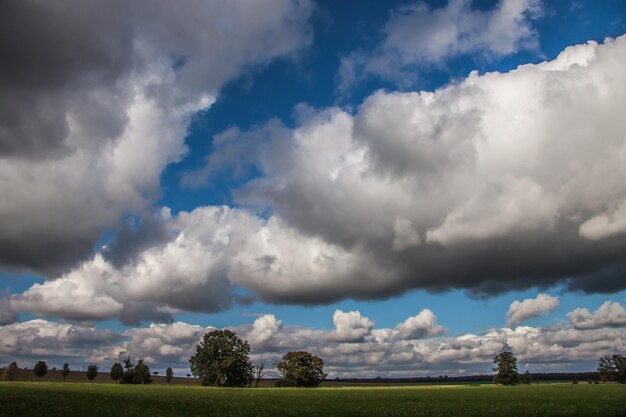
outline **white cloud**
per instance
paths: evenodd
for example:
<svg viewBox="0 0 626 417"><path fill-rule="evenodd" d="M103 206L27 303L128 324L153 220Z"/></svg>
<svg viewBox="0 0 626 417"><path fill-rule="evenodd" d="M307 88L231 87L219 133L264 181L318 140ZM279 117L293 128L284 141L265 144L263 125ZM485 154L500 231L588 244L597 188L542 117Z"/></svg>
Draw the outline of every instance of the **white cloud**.
<svg viewBox="0 0 626 417"><path fill-rule="evenodd" d="M383 30L384 38L372 52L357 52L342 58L338 74L339 90L345 93L359 77L373 74L402 83L413 81L416 75L416 68L432 65L440 65L446 60L460 55L473 54L488 58L510 55L524 49L532 49L537 47L537 34L533 27L533 22L543 14L541 0L502 0L491 10L483 11L473 8L472 0L450 0L446 6L434 9L424 2L417 2L394 9Z"/></svg>
<svg viewBox="0 0 626 417"><path fill-rule="evenodd" d="M593 217L584 222L580 227L579 231L581 236L593 240L603 239L612 236L622 234L626 232L626 199L623 199L618 202L616 207ZM621 151L626 153L626 146L624 146Z"/></svg>
<svg viewBox="0 0 626 417"><path fill-rule="evenodd" d="M506 315L507 321L507 326L511 327L516 326L522 322L530 319L535 318L553 311L558 307L559 303L558 298L545 294L539 294L534 298L525 299L521 302L517 300L512 303L511 304Z"/></svg>
<svg viewBox="0 0 626 417"><path fill-rule="evenodd" d="M376 285L377 269L356 253L350 253L337 246L304 236L275 218L265 221L244 211L225 207L201 207L190 213L182 212L174 218L164 209L161 219L170 233L170 239L139 251L131 262L117 268L100 254L59 278L34 285L24 293L12 296L11 305L16 310L71 319L86 320L118 318L127 323L137 323L141 320L168 320L167 308L210 312L223 310L242 300L234 293L234 284L244 286L255 291L259 297L270 300L300 296L305 303L311 291L322 297L326 291L328 299L337 299L333 286L341 288L349 283L342 279L354 271L362 271L361 282L367 285L367 279Z"/></svg>
<svg viewBox="0 0 626 417"><path fill-rule="evenodd" d="M184 142L191 115L212 105L223 85L252 67L265 64L276 58L292 55L310 42L311 34L307 21L312 11L310 1L272 0L261 3L237 0L225 2L214 1L193 3L187 7L174 7L167 2L115 2L106 4L95 1L44 3L26 0L9 6L4 12L15 17L3 29L5 65L2 65L0 131L0 194L11 197L0 206L0 264L53 274L64 270L89 257L104 231L118 227L123 217L149 210L160 196L160 174L167 165L182 158L188 152Z"/></svg>
<svg viewBox="0 0 626 417"><path fill-rule="evenodd" d="M230 131L227 139L216 143L215 169L225 169L230 162L254 164L261 175L234 192L240 208L204 207L172 217L166 210L156 217L166 231L155 242L136 251L127 264L121 266L100 254L60 277L58 282L46 282L12 298L16 310L65 317L94 319L88 301L67 305L60 303L61 286L71 293L103 305L101 316L125 317L127 321L164 316L164 307L194 311L217 311L245 301L237 296L236 286L244 287L265 302L315 304L350 298L362 299L383 298L416 288L436 290L459 288L489 294L538 285L551 285L565 279L582 282L623 261L619 254L626 250L626 234L617 232L606 238L589 239L581 233L584 224L626 197L626 141L626 119L622 117L626 91L614 85L626 85L623 63L626 58L626 36L599 45L594 42L569 48L553 61L535 65L526 65L508 73L471 74L467 79L433 92L407 93L378 92L366 99L355 115L336 108L316 110L299 107L299 125L291 130L275 120L248 132ZM251 214L250 209L273 213L267 220Z"/></svg>
<svg viewBox="0 0 626 417"><path fill-rule="evenodd" d="M608 327L621 327L626 326L626 310L617 302L605 301L592 315L587 308L578 308L573 311L568 313L567 316L576 329L596 329Z"/></svg>
<svg viewBox="0 0 626 417"><path fill-rule="evenodd" d="M335 327L334 331L330 332L327 338L329 340L339 342L358 342L363 340L365 336L369 335L375 323L365 316L362 316L359 311L351 311L347 312L337 309L333 315L333 323Z"/></svg>
<svg viewBox="0 0 626 417"><path fill-rule="evenodd" d="M444 332L444 328L437 324L436 317L432 311L428 309L425 309L415 316L407 318L407 320L396 326L396 329L400 338L405 339L420 339L429 336L434 336Z"/></svg>
<svg viewBox="0 0 626 417"><path fill-rule="evenodd" d="M254 322L251 329L247 334L247 339L250 344L252 349L261 349L272 345L278 333L282 327L282 321L277 319L274 314L266 314L257 318Z"/></svg>

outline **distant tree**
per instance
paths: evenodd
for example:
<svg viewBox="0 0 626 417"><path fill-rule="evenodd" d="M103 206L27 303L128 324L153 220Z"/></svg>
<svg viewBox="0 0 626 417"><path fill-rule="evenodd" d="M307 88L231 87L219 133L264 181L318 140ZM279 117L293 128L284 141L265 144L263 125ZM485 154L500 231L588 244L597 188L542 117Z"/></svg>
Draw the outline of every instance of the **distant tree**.
<svg viewBox="0 0 626 417"><path fill-rule="evenodd" d="M324 361L320 358L305 351L293 351L285 354L280 362L276 363L277 370L280 374L281 378L278 385L283 386L312 387L318 386L327 376L323 372Z"/></svg>
<svg viewBox="0 0 626 417"><path fill-rule="evenodd" d="M97 377L98 373L98 367L94 364L90 364L87 369L86 376L90 382L90 383Z"/></svg>
<svg viewBox="0 0 626 417"><path fill-rule="evenodd" d="M250 362L249 358L250 346L247 341L242 340L233 332L229 330L214 330L204 335L200 344L196 346L196 352L189 360L191 372L195 377L199 377L202 385L217 386L245 386L249 380L250 370Z"/></svg>
<svg viewBox="0 0 626 417"><path fill-rule="evenodd" d="M526 371L522 377L522 383L526 384L528 385L532 383L533 379L531 374L527 369Z"/></svg>
<svg viewBox="0 0 626 417"><path fill-rule="evenodd" d="M116 362L111 368L110 375L111 379L118 383L122 377L124 373L124 370L121 364Z"/></svg>
<svg viewBox="0 0 626 417"><path fill-rule="evenodd" d="M63 365L62 372L63 380L65 383L67 376L69 376L70 370L70 368L68 362Z"/></svg>
<svg viewBox="0 0 626 417"><path fill-rule="evenodd" d="M150 384L152 381L150 373L149 367L145 364L143 359L139 359L137 364L134 369L135 377L135 383L146 384Z"/></svg>
<svg viewBox="0 0 626 417"><path fill-rule="evenodd" d="M159 372L157 371L155 371L151 373L154 375L157 376L159 375Z"/></svg>
<svg viewBox="0 0 626 417"><path fill-rule="evenodd" d="M47 374L48 368L47 370L47 365L45 361L38 361L35 365L33 369L33 371L34 375L38 377L39 379L45 375Z"/></svg>
<svg viewBox="0 0 626 417"><path fill-rule="evenodd" d="M128 357L124 362L124 369L122 377L120 380L120 383L125 384L149 384L153 381L150 376L150 372L149 367L145 364L143 359L139 359L137 364L135 365L132 364L130 357Z"/></svg>
<svg viewBox="0 0 626 417"><path fill-rule="evenodd" d="M497 365L493 369L496 374L493 379L493 382L497 384L508 385L517 385L519 382L519 375L517 365L517 359L512 352L508 351L502 352L493 359L493 363Z"/></svg>
<svg viewBox="0 0 626 417"><path fill-rule="evenodd" d="M173 371L171 367L169 367L166 369L166 373L165 377L167 384L171 384L170 383L173 377Z"/></svg>
<svg viewBox="0 0 626 417"><path fill-rule="evenodd" d="M18 368L16 362L13 362L10 364L3 370L2 375L2 380L5 381L13 381L15 380Z"/></svg>
<svg viewBox="0 0 626 417"><path fill-rule="evenodd" d="M616 354L613 355L604 355L599 359L598 370L601 379L606 382L613 382L626 383L626 357Z"/></svg>
<svg viewBox="0 0 626 417"><path fill-rule="evenodd" d="M191 377L191 374L186 374L186 375L188 378Z"/></svg>

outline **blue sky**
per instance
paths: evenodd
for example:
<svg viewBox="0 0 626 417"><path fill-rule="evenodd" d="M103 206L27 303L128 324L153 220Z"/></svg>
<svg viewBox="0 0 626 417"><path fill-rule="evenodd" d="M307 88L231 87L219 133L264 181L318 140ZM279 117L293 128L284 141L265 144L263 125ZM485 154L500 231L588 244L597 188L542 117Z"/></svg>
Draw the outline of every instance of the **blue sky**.
<svg viewBox="0 0 626 417"><path fill-rule="evenodd" d="M27 344L27 329L38 329L37 339L74 330L104 343L98 350L83 340L62 343L48 359L109 362L124 352L146 357L161 367L170 362L183 369L191 338L208 327L232 327L250 340L256 357L271 361L282 349L309 349L325 355L334 375L416 375L443 369L450 373L489 371L490 367L460 356L434 365L439 354L470 337L477 345L516 349L520 339L542 347L519 354L534 369L587 370L597 352L623 348L626 296L626 186L622 179L624 97L618 65L625 49L626 5L623 1L373 1L353 2L272 0L264 4L206 2L172 11L162 4L149 12L141 2L115 5L113 15L126 18L97 20L100 6L94 3L78 11L70 6L5 7L18 23L2 30L4 54L12 58L0 68L0 86L9 92L0 109L0 156L7 162L0 172L0 216L0 331ZM146 341L149 333L186 335L179 356L153 350ZM0 360L34 361L36 354L15 347L0 351ZM37 24L46 10L59 19L25 34L18 24ZM343 355L349 344L360 359L350 367ZM564 352L551 354L545 342L558 339ZM498 354L472 347L477 358ZM560 340L575 331L579 345ZM37 58L25 59L28 46ZM91 30L78 22L97 22ZM401 363L394 354L412 358Z"/></svg>

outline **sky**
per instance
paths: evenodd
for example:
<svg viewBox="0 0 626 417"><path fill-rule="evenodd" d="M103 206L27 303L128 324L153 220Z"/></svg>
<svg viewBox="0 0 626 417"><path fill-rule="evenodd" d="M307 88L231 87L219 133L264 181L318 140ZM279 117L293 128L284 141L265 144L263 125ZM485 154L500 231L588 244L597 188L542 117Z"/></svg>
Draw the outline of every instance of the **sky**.
<svg viewBox="0 0 626 417"><path fill-rule="evenodd" d="M504 0L396 1L248 0L187 2L67 0L60 2L2 1L0 13L0 362L30 367L37 359L81 369L94 362L104 369L127 356L142 357L157 371L171 366L179 376L188 373L188 359L204 332L228 327L250 343L253 362L271 364L290 350L307 350L323 358L328 377L425 376L491 373L492 358L504 349L515 352L524 371L594 371L600 354L626 353L626 2L622 0L591 1Z"/></svg>

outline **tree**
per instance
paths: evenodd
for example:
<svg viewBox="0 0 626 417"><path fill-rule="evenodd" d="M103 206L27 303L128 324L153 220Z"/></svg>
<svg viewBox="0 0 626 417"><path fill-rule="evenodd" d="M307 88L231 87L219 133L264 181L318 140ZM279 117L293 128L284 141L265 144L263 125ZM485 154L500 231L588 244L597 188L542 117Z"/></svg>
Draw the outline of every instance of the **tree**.
<svg viewBox="0 0 626 417"><path fill-rule="evenodd" d="M528 370L526 370L522 377L522 383L527 384L527 385L531 384L533 379L532 376Z"/></svg>
<svg viewBox="0 0 626 417"><path fill-rule="evenodd" d="M134 369L135 377L135 383L148 384L152 382L149 367L145 364L143 359L139 359L137 364Z"/></svg>
<svg viewBox="0 0 626 417"><path fill-rule="evenodd" d="M261 363L256 364L253 368L255 383L255 387L259 387L258 386L261 380L262 379L267 375L267 371L265 371L265 363L263 362L259 362Z"/></svg>
<svg viewBox="0 0 626 417"><path fill-rule="evenodd" d="M173 371L171 367L168 367L166 371L165 379L166 379L167 384L171 384L170 383L173 377Z"/></svg>
<svg viewBox="0 0 626 417"><path fill-rule="evenodd" d="M599 359L598 370L601 379L606 382L613 382L626 383L626 357L616 354L613 355L604 355Z"/></svg>
<svg viewBox="0 0 626 417"><path fill-rule="evenodd" d="M494 358L493 363L497 365L493 370L496 374L494 377L493 382L497 384L508 385L515 385L519 383L519 375L517 365L517 359L512 352L506 351L502 352Z"/></svg>
<svg viewBox="0 0 626 417"><path fill-rule="evenodd" d="M62 372L63 380L65 383L67 376L69 376L70 370L70 368L68 362L63 365Z"/></svg>
<svg viewBox="0 0 626 417"><path fill-rule="evenodd" d="M250 349L248 342L241 339L233 332L229 330L214 330L204 335L200 344L196 346L196 352L189 360L191 371L194 377L199 377L203 386L245 386L249 379L250 363L249 357Z"/></svg>
<svg viewBox="0 0 626 417"><path fill-rule="evenodd" d="M15 380L18 368L16 362L13 362L10 364L3 370L2 375L2 380L5 381L11 381Z"/></svg>
<svg viewBox="0 0 626 417"><path fill-rule="evenodd" d="M87 369L86 376L90 382L90 383L97 377L98 373L98 367L94 364L90 364Z"/></svg>
<svg viewBox="0 0 626 417"><path fill-rule="evenodd" d="M323 372L324 363L322 359L305 351L294 351L286 353L280 362L275 364L281 376L279 383L280 386L312 387L317 386L324 380L326 376Z"/></svg>
<svg viewBox="0 0 626 417"><path fill-rule="evenodd" d="M33 371L34 375L38 377L39 379L45 375L47 374L47 365L45 361L38 361L35 365L33 369Z"/></svg>
<svg viewBox="0 0 626 417"><path fill-rule="evenodd" d="M122 377L124 373L124 370L121 364L116 362L111 368L110 375L111 379L118 383Z"/></svg>
<svg viewBox="0 0 626 417"><path fill-rule="evenodd" d="M150 384L152 381L150 373L149 367L145 364L143 359L139 359L137 364L135 365L132 364L130 357L128 357L124 362L124 370L121 378L120 383L125 384Z"/></svg>

